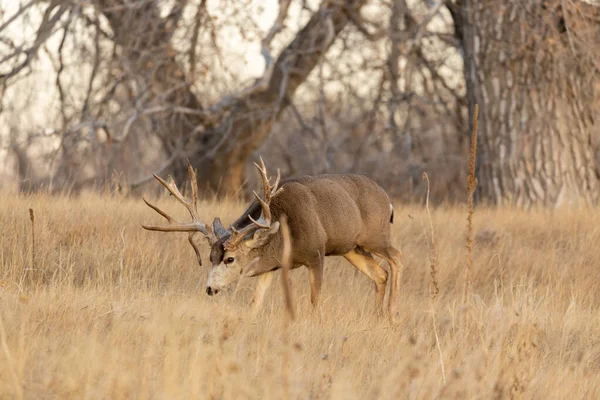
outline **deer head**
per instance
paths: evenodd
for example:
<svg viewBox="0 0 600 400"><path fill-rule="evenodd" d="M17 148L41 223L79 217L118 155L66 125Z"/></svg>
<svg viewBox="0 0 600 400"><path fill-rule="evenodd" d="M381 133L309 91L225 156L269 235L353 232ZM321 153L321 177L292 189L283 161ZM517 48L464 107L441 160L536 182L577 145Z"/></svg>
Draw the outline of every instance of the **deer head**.
<svg viewBox="0 0 600 400"><path fill-rule="evenodd" d="M211 247L211 259L212 267L209 273L207 284L207 294L212 295L217 293L224 287L236 280L243 274L248 275L252 268L264 255L262 250L269 244L274 236L279 230L279 222L273 222L270 207L272 199L283 189L279 188L280 176L279 169L276 181L273 185L270 184L265 165L261 157L261 165L255 164L263 183L263 198L253 191L256 200L261 207L261 216L256 220L248 215L250 223L239 229L232 226L226 232L227 238Z"/></svg>
<svg viewBox="0 0 600 400"><path fill-rule="evenodd" d="M171 177L168 182L154 174L155 178L187 209L192 219L191 222L181 223L176 221L166 213L150 203L144 197L144 202L168 221L167 225L142 225L143 229L165 232L189 232L188 239L194 250L200 266L202 263L199 245L200 234L206 238L211 248L211 259L212 267L209 272L207 284L207 295L217 294L221 289L234 281L261 259L260 249L267 245L279 230L279 221L272 222L270 207L272 199L283 189L279 188L280 176L280 170L274 185L270 184L265 165L261 157L261 165L255 164L263 183L263 198L253 192L261 208L261 216L255 220L248 214L249 223L241 228L237 229L233 226L228 229L224 228L219 218L214 219L212 228L199 219L197 210L198 190L195 173L188 159L188 171L190 176L192 191L192 201L185 199L176 186Z"/></svg>

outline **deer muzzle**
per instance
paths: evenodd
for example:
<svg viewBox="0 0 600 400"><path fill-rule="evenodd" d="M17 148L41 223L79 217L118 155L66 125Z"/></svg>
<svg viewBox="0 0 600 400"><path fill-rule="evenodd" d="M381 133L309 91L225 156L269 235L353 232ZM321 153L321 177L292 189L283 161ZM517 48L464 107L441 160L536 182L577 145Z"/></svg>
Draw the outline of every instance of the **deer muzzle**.
<svg viewBox="0 0 600 400"><path fill-rule="evenodd" d="M214 289L210 286L207 286L206 291L207 295L212 296L212 295L216 295L219 291L219 289Z"/></svg>

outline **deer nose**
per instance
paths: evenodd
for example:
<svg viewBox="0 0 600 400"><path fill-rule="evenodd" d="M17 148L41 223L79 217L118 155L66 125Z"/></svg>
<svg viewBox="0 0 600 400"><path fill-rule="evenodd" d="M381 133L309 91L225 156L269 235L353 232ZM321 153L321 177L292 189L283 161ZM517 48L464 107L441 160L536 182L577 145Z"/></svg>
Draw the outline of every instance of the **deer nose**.
<svg viewBox="0 0 600 400"><path fill-rule="evenodd" d="M208 286L206 290L206 293L210 296L215 295L220 291L217 289L212 289L212 287Z"/></svg>

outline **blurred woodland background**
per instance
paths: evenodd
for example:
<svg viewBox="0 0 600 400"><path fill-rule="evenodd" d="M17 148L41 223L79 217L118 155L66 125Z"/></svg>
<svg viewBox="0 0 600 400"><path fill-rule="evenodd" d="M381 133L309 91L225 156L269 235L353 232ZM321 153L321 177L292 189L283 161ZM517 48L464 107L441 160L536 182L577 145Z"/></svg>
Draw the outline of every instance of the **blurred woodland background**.
<svg viewBox="0 0 600 400"><path fill-rule="evenodd" d="M479 123L476 200L497 204L559 206L598 203L600 192L600 3L590 0L196 0L0 0L0 185L6 189L79 193L86 190L114 190L133 194L158 190L151 173L172 174L180 184L186 180L185 160L188 156L198 173L199 185L206 195L246 195L257 183L250 163L262 155L271 171L278 166L284 176L330 172L354 172L369 175L400 201L422 201L425 190L422 171L431 175L433 201L464 201L473 105L479 104Z"/></svg>

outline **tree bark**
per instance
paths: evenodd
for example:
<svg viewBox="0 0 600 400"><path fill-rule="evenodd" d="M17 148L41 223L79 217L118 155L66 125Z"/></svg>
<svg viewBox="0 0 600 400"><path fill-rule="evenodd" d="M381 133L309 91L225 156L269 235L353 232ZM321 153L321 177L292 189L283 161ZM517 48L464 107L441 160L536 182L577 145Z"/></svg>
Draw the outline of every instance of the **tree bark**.
<svg viewBox="0 0 600 400"><path fill-rule="evenodd" d="M298 87L302 84L349 21L349 14L358 12L366 0L325 1L294 39L282 52L276 60L273 71L264 86L254 90L248 90L224 99L213 108L204 110L199 100L191 90L182 67L178 63L169 42L178 18L178 9L173 9L168 18L161 18L155 4L149 1L140 7L123 7L123 0L97 0L100 10L108 20L114 33L114 41L122 50L134 74L141 78L140 84L145 85L164 102L179 109L195 110L199 113L169 111L153 115L163 126L162 131L169 133L163 139L168 157L176 156L170 171L179 184L187 179L186 160L188 156L197 170L199 188L204 191L214 191L221 195L237 195L242 188L245 176L245 162L258 147L266 140L273 122L285 108ZM184 1L180 9L186 6Z"/></svg>
<svg viewBox="0 0 600 400"><path fill-rule="evenodd" d="M295 38L282 52L276 60L273 71L264 90L253 91L247 95L233 99L229 107L229 115L207 131L204 136L194 138L192 162L198 169L205 189L215 190L220 195L233 195L239 193L243 186L245 175L245 163L252 153L261 146L269 134L272 124L286 107L290 98L318 64L338 35L350 21L349 14L358 12L367 0L347 0L339 2L324 1L320 8L299 32ZM180 174L186 173L181 167Z"/></svg>
<svg viewBox="0 0 600 400"><path fill-rule="evenodd" d="M464 53L464 69L470 113L472 117L474 103L479 104L479 128L477 156L478 199L494 204L511 204L527 207L534 205L553 207L567 205L597 204L600 187L595 164L592 140L600 127L594 120L594 84L584 58L569 40L561 13L560 1L546 2L535 0L514 2L493 0L464 0L459 4L460 14L454 18L457 32L461 34Z"/></svg>

